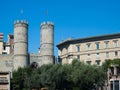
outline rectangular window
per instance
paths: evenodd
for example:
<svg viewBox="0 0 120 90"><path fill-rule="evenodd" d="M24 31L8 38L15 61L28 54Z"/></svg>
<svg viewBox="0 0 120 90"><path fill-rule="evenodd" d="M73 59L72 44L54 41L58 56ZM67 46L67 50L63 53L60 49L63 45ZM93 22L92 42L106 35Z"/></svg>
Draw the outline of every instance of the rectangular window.
<svg viewBox="0 0 120 90"><path fill-rule="evenodd" d="M105 42L105 48L109 48L109 42Z"/></svg>
<svg viewBox="0 0 120 90"><path fill-rule="evenodd" d="M12 45L12 49L14 49L14 45Z"/></svg>
<svg viewBox="0 0 120 90"><path fill-rule="evenodd" d="M110 74L113 75L114 75L114 67L110 67Z"/></svg>
<svg viewBox="0 0 120 90"><path fill-rule="evenodd" d="M96 55L96 58L100 58L100 54L98 52Z"/></svg>
<svg viewBox="0 0 120 90"><path fill-rule="evenodd" d="M116 50L115 52L115 56L118 56L118 52Z"/></svg>
<svg viewBox="0 0 120 90"><path fill-rule="evenodd" d="M85 45L87 46L87 50L90 50L90 44Z"/></svg>
<svg viewBox="0 0 120 90"><path fill-rule="evenodd" d="M90 54L89 53L87 57L89 58L87 59L91 58Z"/></svg>
<svg viewBox="0 0 120 90"><path fill-rule="evenodd" d="M114 90L119 90L119 80L115 80L114 83L115 86L113 87L115 87Z"/></svg>
<svg viewBox="0 0 120 90"><path fill-rule="evenodd" d="M109 58L109 52L106 52L106 58Z"/></svg>
<svg viewBox="0 0 120 90"><path fill-rule="evenodd" d="M99 65L100 65L100 60L96 60L96 64Z"/></svg>
<svg viewBox="0 0 120 90"><path fill-rule="evenodd" d="M77 55L77 59L81 60L80 59L80 55Z"/></svg>
<svg viewBox="0 0 120 90"><path fill-rule="evenodd" d="M90 65L91 63L91 61L86 61L86 63Z"/></svg>
<svg viewBox="0 0 120 90"><path fill-rule="evenodd" d="M77 52L80 52L80 46L77 46Z"/></svg>
<svg viewBox="0 0 120 90"><path fill-rule="evenodd" d="M96 43L96 48L97 50L101 48L100 47L99 43Z"/></svg>
<svg viewBox="0 0 120 90"><path fill-rule="evenodd" d="M3 49L6 50L6 47L4 45Z"/></svg>
<svg viewBox="0 0 120 90"><path fill-rule="evenodd" d="M117 75L120 75L120 67L118 66L116 66L117 70Z"/></svg>
<svg viewBox="0 0 120 90"><path fill-rule="evenodd" d="M0 82L8 82L7 78L5 77L0 77Z"/></svg>
<svg viewBox="0 0 120 90"><path fill-rule="evenodd" d="M114 42L114 48L117 47L118 47L117 42L117 40L112 41Z"/></svg>
<svg viewBox="0 0 120 90"><path fill-rule="evenodd" d="M2 52L2 54L7 54L7 52Z"/></svg>
<svg viewBox="0 0 120 90"><path fill-rule="evenodd" d="M113 90L113 81L110 81L110 90Z"/></svg>

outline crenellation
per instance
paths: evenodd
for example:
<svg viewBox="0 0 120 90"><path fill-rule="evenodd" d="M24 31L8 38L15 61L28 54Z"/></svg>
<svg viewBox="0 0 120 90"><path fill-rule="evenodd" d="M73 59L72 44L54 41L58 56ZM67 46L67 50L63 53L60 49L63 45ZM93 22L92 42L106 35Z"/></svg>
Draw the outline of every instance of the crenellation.
<svg viewBox="0 0 120 90"><path fill-rule="evenodd" d="M6 73L7 71L6 77L12 78L12 72L18 69L19 67L24 68L24 67L32 65L34 63L35 63L40 67L44 64L53 64L54 62L54 24L51 22L45 22L41 23L40 30L41 28L41 34L40 36L41 40L40 47L38 53L28 53L28 44L29 46L28 39L28 21L26 20L15 20L14 23L14 34L9 34L8 37L8 41L6 42L4 42L4 38L3 40L4 34L2 33L0 33L0 77L3 77L3 74L1 76L1 73ZM9 83L5 85L10 87L10 82ZM9 82L10 80L10 79L8 80ZM6 90L10 90L10 88L9 89Z"/></svg>
<svg viewBox="0 0 120 90"><path fill-rule="evenodd" d="M8 41L4 43L4 41L1 42L0 45L0 59L1 57L0 64L1 62L0 70L5 69L5 71L9 71L11 72L18 69L20 67L24 67L29 65L34 62L38 63L38 66L40 66L44 64L46 64L53 63L54 59L54 24L51 22L45 22L41 23L41 28L40 26L41 31L41 35L40 36L41 40L40 45L41 43L39 50L40 50L40 54L39 52L37 53L28 53L28 22L27 20L15 20L14 23L14 35L10 34L8 36ZM1 38L3 39L3 33L0 33L0 40ZM47 27L45 28L42 27ZM3 50L4 49L6 50Z"/></svg>
<svg viewBox="0 0 120 90"><path fill-rule="evenodd" d="M46 64L53 63L54 59L53 56L54 58L54 24L51 22L44 22L42 23L40 29L41 27L40 32L40 54L43 61L42 60L42 64Z"/></svg>
<svg viewBox="0 0 120 90"><path fill-rule="evenodd" d="M20 67L24 67L28 65L27 61L28 63L28 22L25 20L17 20L14 25L14 61L13 59L14 63L14 69L16 70Z"/></svg>
<svg viewBox="0 0 120 90"><path fill-rule="evenodd" d="M50 25L54 26L54 23L49 21L45 22L46 21L42 22L40 26L46 25Z"/></svg>
<svg viewBox="0 0 120 90"><path fill-rule="evenodd" d="M15 24L21 23L22 24L28 24L28 21L26 20L15 20L14 23Z"/></svg>

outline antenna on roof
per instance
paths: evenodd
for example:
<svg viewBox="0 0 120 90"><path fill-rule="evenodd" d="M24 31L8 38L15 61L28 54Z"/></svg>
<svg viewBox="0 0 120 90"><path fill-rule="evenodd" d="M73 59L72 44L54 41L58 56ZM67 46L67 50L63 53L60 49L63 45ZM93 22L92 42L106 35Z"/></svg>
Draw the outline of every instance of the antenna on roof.
<svg viewBox="0 0 120 90"><path fill-rule="evenodd" d="M48 11L47 9L45 13L46 18L46 22L48 19Z"/></svg>
<svg viewBox="0 0 120 90"><path fill-rule="evenodd" d="M22 20L23 18L23 9L20 10L20 16Z"/></svg>

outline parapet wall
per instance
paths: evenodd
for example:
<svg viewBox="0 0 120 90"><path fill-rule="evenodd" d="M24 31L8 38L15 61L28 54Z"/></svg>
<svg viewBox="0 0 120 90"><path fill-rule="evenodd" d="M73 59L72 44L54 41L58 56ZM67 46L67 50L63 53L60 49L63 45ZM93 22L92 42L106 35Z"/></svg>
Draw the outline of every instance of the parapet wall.
<svg viewBox="0 0 120 90"><path fill-rule="evenodd" d="M40 30L41 28L40 33L40 54L42 57L42 64L49 64L53 63L54 59L53 56L54 58L54 24L51 22L45 22L41 23L41 25Z"/></svg>
<svg viewBox="0 0 120 90"><path fill-rule="evenodd" d="M13 54L0 54L0 61L9 60L13 60Z"/></svg>
<svg viewBox="0 0 120 90"><path fill-rule="evenodd" d="M42 22L40 26L47 25L45 24L50 25L54 25L54 23L49 21L45 22Z"/></svg>
<svg viewBox="0 0 120 90"><path fill-rule="evenodd" d="M38 66L41 66L42 64L42 60L40 55L38 54L30 53L29 56L30 65L31 64L34 62L38 63Z"/></svg>
<svg viewBox="0 0 120 90"><path fill-rule="evenodd" d="M21 23L28 24L28 21L26 20L15 20L14 23L15 24Z"/></svg>
<svg viewBox="0 0 120 90"><path fill-rule="evenodd" d="M14 68L16 71L19 67L23 67L28 65L28 22L25 20L18 20L14 22Z"/></svg>

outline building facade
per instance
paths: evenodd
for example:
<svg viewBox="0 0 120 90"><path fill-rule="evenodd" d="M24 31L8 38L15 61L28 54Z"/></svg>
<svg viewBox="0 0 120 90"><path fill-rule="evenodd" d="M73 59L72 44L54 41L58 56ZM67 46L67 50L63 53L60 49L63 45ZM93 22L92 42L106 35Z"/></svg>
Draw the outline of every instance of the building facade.
<svg viewBox="0 0 120 90"><path fill-rule="evenodd" d="M2 33L0 33L0 54L4 53L3 52L3 42L4 34Z"/></svg>
<svg viewBox="0 0 120 90"><path fill-rule="evenodd" d="M0 90L10 90L10 78L13 78L12 77L12 72L20 67L25 67L32 64L33 63L37 63L38 66L40 66L44 64L53 64L54 62L54 24L51 22L43 22L40 26L40 43L40 47L38 53L28 53L28 44L29 46L28 39L28 26L29 26L27 21L23 20L18 20L14 22L14 33L13 35L11 34L8 35L8 41L6 42L4 42L4 34L2 33L0 33ZM1 79L5 79L6 82L4 83L1 82ZM10 77L9 79L8 77L9 75Z"/></svg>
<svg viewBox="0 0 120 90"><path fill-rule="evenodd" d="M116 59L120 59L120 33L118 33L114 34L104 35L91 37L76 39L70 39L63 41L57 45L58 49L59 61L63 64L68 64L72 63L73 60L76 59L85 63L93 65L94 64L98 65L102 65L102 63L106 60L110 59L114 60ZM120 90L120 72L119 74L116 72L120 71L120 68L118 66L114 65L113 67L112 65L110 69L109 67L108 73L108 77L112 77L110 78L108 78L107 85L106 84L107 90ZM109 73L113 72L112 73L112 74Z"/></svg>
<svg viewBox="0 0 120 90"><path fill-rule="evenodd" d="M10 76L9 72L0 72L0 90L10 90Z"/></svg>
<svg viewBox="0 0 120 90"><path fill-rule="evenodd" d="M0 33L0 54L13 54L14 49L13 51L14 47L14 36L12 34L8 34L8 41L6 42L4 42L4 34L2 33Z"/></svg>
<svg viewBox="0 0 120 90"><path fill-rule="evenodd" d="M16 70L20 67L24 67L28 65L28 22L23 20L23 21L18 20L14 22L14 61L13 59L14 63L14 69Z"/></svg>
<svg viewBox="0 0 120 90"><path fill-rule="evenodd" d="M73 59L78 59L83 62L90 64L95 64L102 65L103 62L107 59L113 59L120 58L120 33L115 34L105 35L92 37L76 39L71 39L63 41L59 44L57 45L58 49L58 52L59 58L62 64L71 63Z"/></svg>
<svg viewBox="0 0 120 90"><path fill-rule="evenodd" d="M48 23L44 22L43 22L40 27L41 28L40 37L40 52L39 53L43 61L41 62L44 64L49 64L55 62L53 61L54 57L54 24L51 22L46 22Z"/></svg>
<svg viewBox="0 0 120 90"><path fill-rule="evenodd" d="M13 65L11 65L13 69L13 70L17 70L20 67L24 67L28 65L29 65L34 62L38 63L38 66L40 66L44 64L50 64L54 63L54 24L51 22L45 22L41 23L40 28L40 47L38 53L28 53L28 22L24 20L18 20L14 22L14 35L10 34L8 36L8 41L6 42L4 42L4 34L2 33L0 33L0 55L1 59L0 60L3 62L7 60ZM0 71L2 68L3 67L0 67ZM12 60L12 64L11 62ZM7 69L7 66L6 67Z"/></svg>

